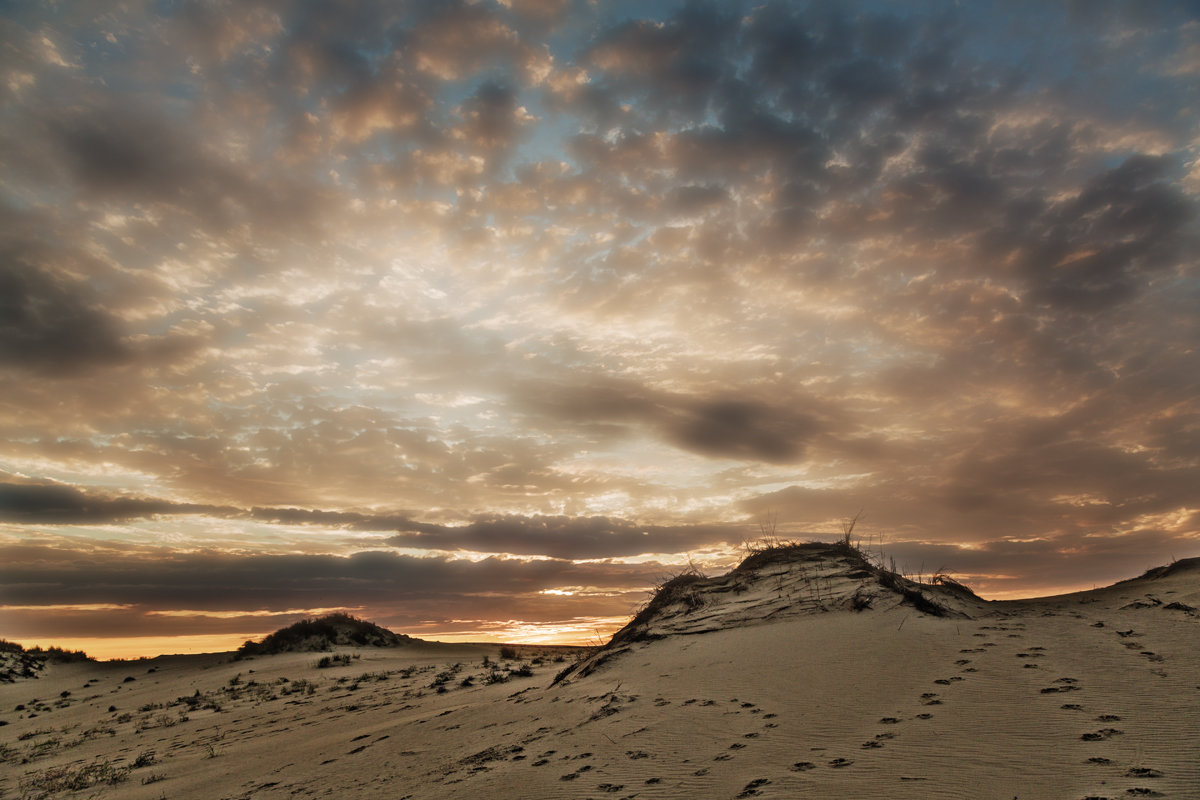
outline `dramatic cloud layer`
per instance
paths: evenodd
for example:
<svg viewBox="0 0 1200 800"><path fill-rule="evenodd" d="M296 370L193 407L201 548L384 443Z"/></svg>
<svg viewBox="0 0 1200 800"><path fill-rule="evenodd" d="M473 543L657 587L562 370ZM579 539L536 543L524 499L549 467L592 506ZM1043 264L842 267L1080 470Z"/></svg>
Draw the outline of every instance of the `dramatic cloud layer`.
<svg viewBox="0 0 1200 800"><path fill-rule="evenodd" d="M1200 551L1200 138L1200 21L1191 2L1014 3L441 1L321 3L252 2L21 4L0 17L0 548L6 548L3 635L24 637L266 631L312 609L349 607L416 631L526 635L530 624L580 631L633 610L641 589L690 556L717 569L765 527L785 536L828 535L863 508L862 530L911 567L949 568L992 595L1086 587Z"/></svg>

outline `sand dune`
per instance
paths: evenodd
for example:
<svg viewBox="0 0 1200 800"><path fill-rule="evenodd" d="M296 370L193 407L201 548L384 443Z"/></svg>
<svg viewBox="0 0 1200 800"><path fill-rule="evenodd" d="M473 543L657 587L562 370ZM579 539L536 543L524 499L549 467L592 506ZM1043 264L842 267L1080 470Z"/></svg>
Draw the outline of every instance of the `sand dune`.
<svg viewBox="0 0 1200 800"><path fill-rule="evenodd" d="M987 603L953 586L919 586L881 574L837 546L815 546L776 552L720 578L685 577L672 582L609 646L576 662L577 652L520 647L517 659L500 660L498 646L406 644L390 648L338 647L348 662L318 669L319 653L289 652L233 662L230 654L165 657L146 662L49 665L43 676L0 686L0 797L220 798L351 797L375 798L675 798L1060 798L1200 797L1200 615L1200 560L1189 560L1104 589L1036 600Z"/></svg>

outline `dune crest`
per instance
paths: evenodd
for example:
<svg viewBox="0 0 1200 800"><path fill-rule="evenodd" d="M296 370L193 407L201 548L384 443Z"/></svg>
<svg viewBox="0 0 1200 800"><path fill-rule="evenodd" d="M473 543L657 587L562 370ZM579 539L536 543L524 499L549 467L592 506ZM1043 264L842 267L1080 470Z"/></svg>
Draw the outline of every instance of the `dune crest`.
<svg viewBox="0 0 1200 800"><path fill-rule="evenodd" d="M399 634L368 621L343 613L334 613L320 617L303 620L269 634L260 642L247 641L237 652L243 656L264 655L288 652L313 652L328 651L335 647L393 647L422 645L428 642L403 634Z"/></svg>
<svg viewBox="0 0 1200 800"><path fill-rule="evenodd" d="M633 644L679 635L695 635L742 627L776 623L786 619L836 611L877 612L903 608L936 617L971 618L987 613L989 603L947 576L933 576L929 582L916 582L880 565L861 550L849 544L812 542L758 548L727 574L710 578L689 569L662 584L647 605L596 654L559 674L558 681L585 676L607 661L628 651Z"/></svg>
<svg viewBox="0 0 1200 800"><path fill-rule="evenodd" d="M812 544L763 549L726 575L709 578L691 572L674 577L606 647L593 650L485 645L371 646L391 638L352 624L323 638L303 624L277 633L278 653L164 657L140 663L48 663L41 679L0 684L0 795L42 800L83 797L159 800L163 797L476 799L480 797L767 798L842 798L1081 800L1086 798L1193 797L1200 782L1200 662L1200 559L1177 562L1105 588L1032 600L986 602L954 582L918 583L893 574L847 546Z"/></svg>

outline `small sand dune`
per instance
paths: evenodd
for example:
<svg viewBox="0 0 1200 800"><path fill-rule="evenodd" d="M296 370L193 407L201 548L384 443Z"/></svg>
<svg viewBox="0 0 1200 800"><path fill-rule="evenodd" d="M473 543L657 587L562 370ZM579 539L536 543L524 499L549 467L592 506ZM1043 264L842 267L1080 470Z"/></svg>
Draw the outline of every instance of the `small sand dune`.
<svg viewBox="0 0 1200 800"><path fill-rule="evenodd" d="M50 665L41 677L0 686L0 796L149 798L680 798L1067 798L1200 797L1200 577L1200 560L1189 560L1104 589L1037 600L988 603L952 585L920 586L881 573L838 546L804 546L749 562L725 577L676 579L602 651L520 647L515 658L500 659L498 646L406 643L391 647L337 647L332 653L288 652L233 661L230 654L165 657L146 662Z"/></svg>

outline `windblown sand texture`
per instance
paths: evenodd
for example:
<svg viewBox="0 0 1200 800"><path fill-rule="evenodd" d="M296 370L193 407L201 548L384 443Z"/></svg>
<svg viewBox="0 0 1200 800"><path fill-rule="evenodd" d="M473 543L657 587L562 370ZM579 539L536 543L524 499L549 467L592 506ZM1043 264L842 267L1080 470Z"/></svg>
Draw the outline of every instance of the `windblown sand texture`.
<svg viewBox="0 0 1200 800"><path fill-rule="evenodd" d="M0 686L0 797L225 798L770 798L1200 798L1200 615L1200 560L1191 558L1104 589L1028 601L986 602L954 587L918 586L874 570L849 548L814 544L760 555L719 579L687 576L672 582L607 648L587 653L526 646L497 670L498 646L339 647L332 654L287 653L234 661L229 654L166 657L143 662L50 665L42 676ZM320 657L341 654L349 663L318 669Z"/></svg>

